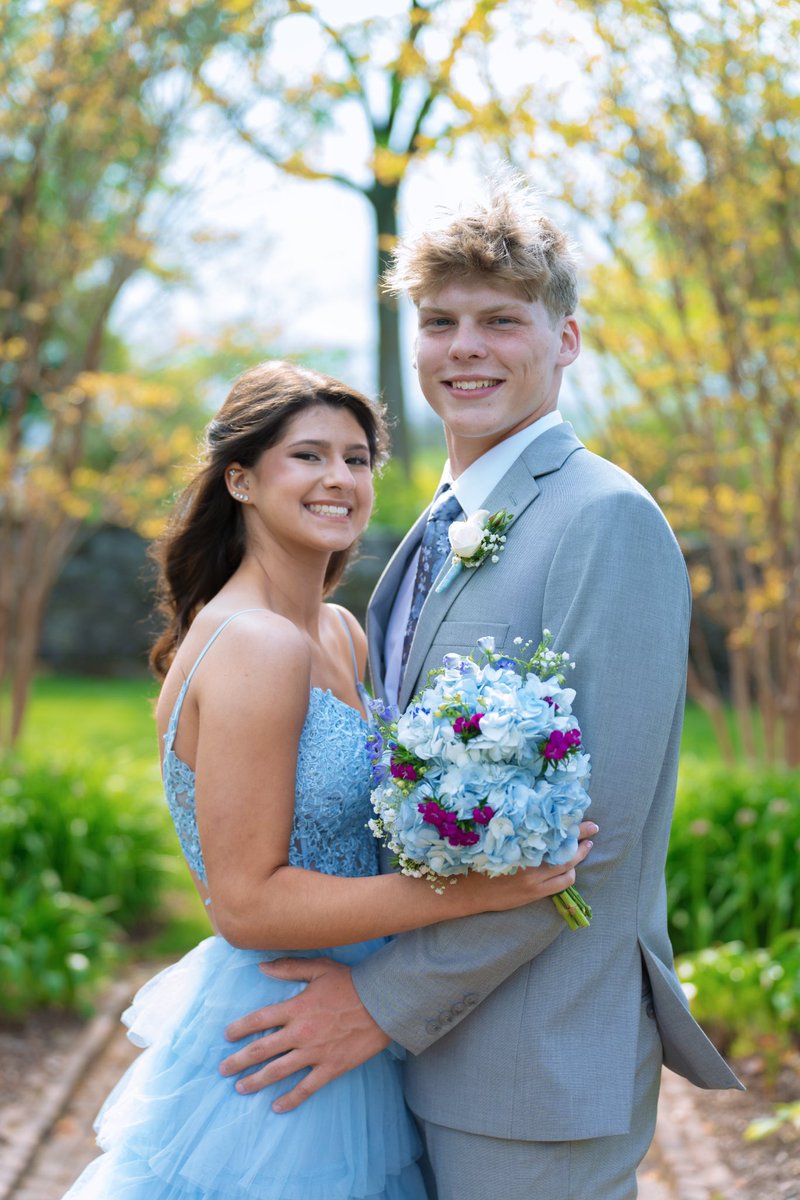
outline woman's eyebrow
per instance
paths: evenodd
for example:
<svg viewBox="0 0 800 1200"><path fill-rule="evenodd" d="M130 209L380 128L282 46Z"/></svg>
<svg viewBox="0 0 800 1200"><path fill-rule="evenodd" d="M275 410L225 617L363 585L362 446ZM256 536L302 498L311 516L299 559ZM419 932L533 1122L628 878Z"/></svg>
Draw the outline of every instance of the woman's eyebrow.
<svg viewBox="0 0 800 1200"><path fill-rule="evenodd" d="M329 441L322 439L304 438L288 444L289 448L301 446L313 446L323 448L330 448L331 444ZM346 450L368 450L369 448L366 442L361 443L352 443L345 447Z"/></svg>

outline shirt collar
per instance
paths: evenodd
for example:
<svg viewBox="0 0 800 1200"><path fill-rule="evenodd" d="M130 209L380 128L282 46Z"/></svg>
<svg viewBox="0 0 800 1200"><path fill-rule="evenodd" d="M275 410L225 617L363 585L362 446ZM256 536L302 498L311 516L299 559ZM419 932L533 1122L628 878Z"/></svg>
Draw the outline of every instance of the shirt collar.
<svg viewBox="0 0 800 1200"><path fill-rule="evenodd" d="M563 418L559 410L554 410L490 449L463 471L455 481L451 477L449 459L445 464L440 483L450 484L462 509L467 516L481 508L484 502L525 448L543 433L563 422Z"/></svg>

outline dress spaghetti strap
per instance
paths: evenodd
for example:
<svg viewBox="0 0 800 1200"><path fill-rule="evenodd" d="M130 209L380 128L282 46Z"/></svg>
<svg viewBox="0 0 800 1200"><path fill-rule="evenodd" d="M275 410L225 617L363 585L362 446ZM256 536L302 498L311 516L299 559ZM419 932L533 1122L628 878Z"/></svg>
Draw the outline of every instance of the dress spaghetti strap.
<svg viewBox="0 0 800 1200"><path fill-rule="evenodd" d="M368 710L369 695L363 683L360 678L357 657L354 643L351 631L347 622L340 609L333 606L344 628L350 647L355 684L357 693Z"/></svg>
<svg viewBox="0 0 800 1200"><path fill-rule="evenodd" d="M224 620L211 636L198 655L181 688L172 711L164 739L166 751L170 751L174 743L179 719L185 697L192 679L198 667L208 651L222 632L233 620L247 612L261 611L265 612L269 610L259 608L248 608L234 613Z"/></svg>

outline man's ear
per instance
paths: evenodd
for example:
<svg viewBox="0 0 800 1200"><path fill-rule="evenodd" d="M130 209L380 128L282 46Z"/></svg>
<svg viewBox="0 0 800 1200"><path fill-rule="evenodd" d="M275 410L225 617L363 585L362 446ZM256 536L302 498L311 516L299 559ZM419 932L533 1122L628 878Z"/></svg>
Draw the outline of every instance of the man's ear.
<svg viewBox="0 0 800 1200"><path fill-rule="evenodd" d="M575 316L567 316L564 321L561 334L561 342L558 359L558 365L563 366L571 364L579 356L581 345L581 339L579 326Z"/></svg>

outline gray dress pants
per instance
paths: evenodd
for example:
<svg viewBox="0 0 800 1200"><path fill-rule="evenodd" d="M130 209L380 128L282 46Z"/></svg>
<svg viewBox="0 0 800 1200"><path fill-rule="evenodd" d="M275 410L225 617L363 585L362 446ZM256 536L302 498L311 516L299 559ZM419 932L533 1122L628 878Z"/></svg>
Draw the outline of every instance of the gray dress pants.
<svg viewBox="0 0 800 1200"><path fill-rule="evenodd" d="M633 1110L631 1128L627 1134L575 1141L528 1142L482 1136L418 1120L425 1144L427 1158L424 1167L431 1200L635 1200L637 1194L636 1171L651 1142L654 1132L663 1053L652 1009L651 997L647 993L642 999Z"/></svg>

